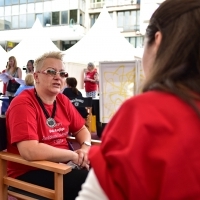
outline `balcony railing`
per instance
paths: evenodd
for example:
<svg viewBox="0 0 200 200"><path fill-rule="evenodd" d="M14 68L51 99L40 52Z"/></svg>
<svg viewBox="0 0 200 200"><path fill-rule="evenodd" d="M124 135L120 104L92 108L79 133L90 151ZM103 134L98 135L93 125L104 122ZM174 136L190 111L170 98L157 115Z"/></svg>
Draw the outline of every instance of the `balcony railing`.
<svg viewBox="0 0 200 200"><path fill-rule="evenodd" d="M104 5L109 6L116 6L129 5L140 4L140 0L107 0L100 2L90 3L90 8L102 8Z"/></svg>

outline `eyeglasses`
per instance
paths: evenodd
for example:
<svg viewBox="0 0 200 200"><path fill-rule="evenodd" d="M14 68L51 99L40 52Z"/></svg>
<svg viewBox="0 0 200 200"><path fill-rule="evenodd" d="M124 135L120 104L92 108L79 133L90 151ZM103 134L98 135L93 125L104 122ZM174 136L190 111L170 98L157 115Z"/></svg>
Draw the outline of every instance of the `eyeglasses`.
<svg viewBox="0 0 200 200"><path fill-rule="evenodd" d="M52 76L56 76L56 74L59 74L61 78L67 78L68 77L68 73L63 71L57 72L56 70L52 69L47 69L43 71L37 71L37 73L41 73Z"/></svg>

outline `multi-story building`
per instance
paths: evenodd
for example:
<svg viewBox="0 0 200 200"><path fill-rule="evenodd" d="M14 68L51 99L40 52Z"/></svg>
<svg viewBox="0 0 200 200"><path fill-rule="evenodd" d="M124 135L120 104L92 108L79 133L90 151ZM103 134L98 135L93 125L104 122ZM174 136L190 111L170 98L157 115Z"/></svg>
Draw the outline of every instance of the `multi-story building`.
<svg viewBox="0 0 200 200"><path fill-rule="evenodd" d="M0 0L0 44L6 49L12 48L16 44L20 42L29 33L29 29L33 26L36 18L39 18L46 34L61 50L65 50L73 45L85 35L95 22L99 15L104 5L106 5L108 12L116 25L127 40L135 47L141 47L143 44L143 36L140 32L140 0Z"/></svg>

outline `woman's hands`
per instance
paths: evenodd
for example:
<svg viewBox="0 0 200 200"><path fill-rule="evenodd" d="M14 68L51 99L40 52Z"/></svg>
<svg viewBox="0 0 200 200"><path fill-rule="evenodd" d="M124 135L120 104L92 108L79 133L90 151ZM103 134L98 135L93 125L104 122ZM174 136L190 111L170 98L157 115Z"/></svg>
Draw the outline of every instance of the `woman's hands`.
<svg viewBox="0 0 200 200"><path fill-rule="evenodd" d="M82 168L84 168L84 167L89 170L89 164L88 155L88 151L89 150L83 148L79 149L75 151L74 152L74 159L71 161L73 162L77 165Z"/></svg>
<svg viewBox="0 0 200 200"><path fill-rule="evenodd" d="M96 82L96 80L88 78L87 78L84 80L92 82Z"/></svg>
<svg viewBox="0 0 200 200"><path fill-rule="evenodd" d="M6 74L9 79L12 80L13 78L11 75L7 74Z"/></svg>

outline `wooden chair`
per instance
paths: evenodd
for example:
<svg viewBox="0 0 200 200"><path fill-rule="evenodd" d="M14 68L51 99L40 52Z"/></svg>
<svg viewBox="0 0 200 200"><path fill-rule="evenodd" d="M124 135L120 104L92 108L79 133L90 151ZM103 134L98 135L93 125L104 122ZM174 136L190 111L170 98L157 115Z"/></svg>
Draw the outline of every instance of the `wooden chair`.
<svg viewBox="0 0 200 200"><path fill-rule="evenodd" d="M92 120L92 97L69 97L69 98L71 102L77 109L78 111L78 108L85 108L87 110L88 114L86 121L86 125L89 131L90 132L91 132Z"/></svg>
<svg viewBox="0 0 200 200"><path fill-rule="evenodd" d="M7 145L6 136L6 127L5 118L0 117L0 200L8 200L8 195L14 197L18 200L37 200L35 199L45 200L49 199L56 200L63 200L63 175L70 172L72 170L70 166L63 164L56 163L48 161L32 161L32 162L24 160L20 155L13 154L6 152L6 143ZM6 170L7 161L10 161L25 165L26 165L50 171L54 173L54 183L55 187L53 190L32 184L12 178L7 176L7 168ZM92 141L92 144L96 144L99 145L101 141ZM69 141L75 141L75 137L69 137ZM9 186L15 189L13 190L9 190Z"/></svg>

